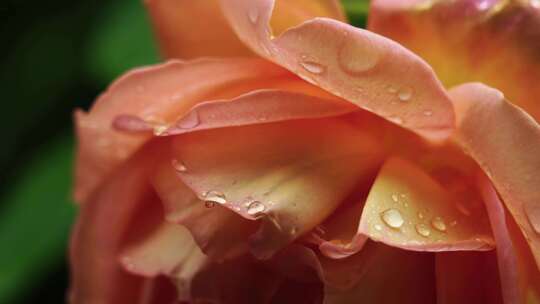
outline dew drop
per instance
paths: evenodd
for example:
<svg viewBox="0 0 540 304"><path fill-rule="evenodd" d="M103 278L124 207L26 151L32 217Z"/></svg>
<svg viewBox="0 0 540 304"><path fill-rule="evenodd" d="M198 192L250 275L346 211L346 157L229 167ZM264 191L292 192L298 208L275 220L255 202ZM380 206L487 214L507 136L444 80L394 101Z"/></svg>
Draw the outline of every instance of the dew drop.
<svg viewBox="0 0 540 304"><path fill-rule="evenodd" d="M417 215L419 219L423 219L424 218L424 214L422 212L418 212Z"/></svg>
<svg viewBox="0 0 540 304"><path fill-rule="evenodd" d="M454 221L450 222L450 226L454 227L455 226L457 225L457 220L452 220Z"/></svg>
<svg viewBox="0 0 540 304"><path fill-rule="evenodd" d="M311 73L316 74L321 74L324 72L325 68L320 64L313 61L302 61L300 64L304 69Z"/></svg>
<svg viewBox="0 0 540 304"><path fill-rule="evenodd" d="M298 232L298 228L294 226L294 227L291 228L290 233L292 235L296 235Z"/></svg>
<svg viewBox="0 0 540 304"><path fill-rule="evenodd" d="M436 217L432 219L431 224L433 227L435 229L439 231L444 232L446 231L446 225L444 221L441 217Z"/></svg>
<svg viewBox="0 0 540 304"><path fill-rule="evenodd" d="M379 62L380 52L373 42L366 38L355 35L347 38L343 46L339 51L338 57L340 65L345 72L353 74L365 72L373 68Z"/></svg>
<svg viewBox="0 0 540 304"><path fill-rule="evenodd" d="M259 15L258 11L256 7L254 7L248 11L248 17L251 23L253 24L257 23L257 22Z"/></svg>
<svg viewBox="0 0 540 304"><path fill-rule="evenodd" d="M199 125L200 123L199 114L195 111L193 111L188 114L188 116L182 118L178 124L177 127L183 129L191 129Z"/></svg>
<svg viewBox="0 0 540 304"><path fill-rule="evenodd" d="M390 116L389 118L388 116L388 120L394 123L399 125L403 124L403 119L399 118L401 117L394 116Z"/></svg>
<svg viewBox="0 0 540 304"><path fill-rule="evenodd" d="M375 230L378 231L382 231L382 226L379 224L375 224L374 227Z"/></svg>
<svg viewBox="0 0 540 304"><path fill-rule="evenodd" d="M187 170L187 168L183 162L177 159L173 159L171 162L172 165L174 169L178 172L186 172Z"/></svg>
<svg viewBox="0 0 540 304"><path fill-rule="evenodd" d="M224 194L220 192L212 190L212 191L207 192L204 198L207 201L214 202L219 204L223 204L228 203Z"/></svg>
<svg viewBox="0 0 540 304"><path fill-rule="evenodd" d="M254 216L257 215L259 215L264 212L266 208L264 204L258 201L253 201L248 205L247 209L247 213Z"/></svg>
<svg viewBox="0 0 540 304"><path fill-rule="evenodd" d="M431 233L431 231L429 227L424 224L420 223L418 224L416 224L415 227L416 232L423 237L429 237Z"/></svg>
<svg viewBox="0 0 540 304"><path fill-rule="evenodd" d="M398 195L396 194L392 194L391 196L393 201L397 203L398 201Z"/></svg>
<svg viewBox="0 0 540 304"><path fill-rule="evenodd" d="M381 213L382 220L383 220L385 224L392 228L398 228L402 226L404 222L404 220L399 210L395 209L389 209Z"/></svg>
<svg viewBox="0 0 540 304"><path fill-rule="evenodd" d="M168 127L167 125L156 125L155 127L154 125L153 131L154 135L158 136L162 135L167 131Z"/></svg>
<svg viewBox="0 0 540 304"><path fill-rule="evenodd" d="M540 234L540 206L538 205L527 204L526 206L525 204L525 213L529 222L537 234Z"/></svg>
<svg viewBox="0 0 540 304"><path fill-rule="evenodd" d="M404 101L404 102L410 100L413 94L413 92L412 88L408 87L405 87L399 90L398 96L399 100Z"/></svg>
<svg viewBox="0 0 540 304"><path fill-rule="evenodd" d="M423 115L426 116L432 116L433 114L433 112L429 110L427 110L423 112Z"/></svg>

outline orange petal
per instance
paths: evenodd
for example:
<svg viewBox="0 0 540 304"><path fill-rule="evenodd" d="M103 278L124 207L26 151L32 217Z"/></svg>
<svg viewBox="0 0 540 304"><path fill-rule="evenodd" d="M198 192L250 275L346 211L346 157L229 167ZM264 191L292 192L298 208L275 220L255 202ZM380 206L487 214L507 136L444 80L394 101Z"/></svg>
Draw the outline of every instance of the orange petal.
<svg viewBox="0 0 540 304"><path fill-rule="evenodd" d="M271 87L283 83L291 83L291 78L286 71L263 61L255 59L221 60L211 60L207 59L188 62L173 61L152 67L138 69L128 73L112 84L108 90L100 96L87 114L79 110L75 114L77 126L78 146L75 195L77 201L83 202L106 176L151 138L150 134L136 136L115 131L111 127L114 118L121 114L137 116L152 122L157 131L179 118L196 103L210 99L230 98L254 89Z"/></svg>
<svg viewBox="0 0 540 304"><path fill-rule="evenodd" d="M363 210L359 228L359 232L368 235L371 239L408 250L425 251L487 250L493 249L494 243L489 228L487 217L483 214L468 216L459 211L458 205L449 192L421 169L410 162L396 158L391 158L384 165L374 183L367 199Z"/></svg>
<svg viewBox="0 0 540 304"><path fill-rule="evenodd" d="M480 84L465 84L452 89L450 94L455 103L458 119L458 129L456 135L456 140L480 165L492 181L495 187L501 196L504 203L525 235L537 262L540 266L540 200L540 193L537 188L540 182L540 126L527 113L507 102L499 91Z"/></svg>
<svg viewBox="0 0 540 304"><path fill-rule="evenodd" d="M448 1L426 1L422 0L410 1L376 0L372 2L368 28L401 43L429 62L439 77L447 87L470 81L480 81L503 91L508 98L540 121L540 62L538 55L540 51L540 5L537 0L511 1L492 1L470 0Z"/></svg>
<svg viewBox="0 0 540 304"><path fill-rule="evenodd" d="M177 173L200 199L223 205L248 219L263 219L261 228L252 240L253 251L260 257L267 257L294 239L315 227L327 217L353 189L355 185L369 177L380 162L381 153L375 139L356 129L343 118L320 119L292 121L203 131L186 134L174 138L174 157L185 164L185 169Z"/></svg>
<svg viewBox="0 0 540 304"><path fill-rule="evenodd" d="M241 40L260 55L277 63L305 79L338 96L342 97L391 121L432 139L441 139L449 134L454 124L454 116L451 104L443 88L428 65L418 57L398 44L383 37L331 19L319 18L308 21L287 30L275 39L270 36L269 20L272 13L273 0L233 0L221 2L223 9L229 21ZM258 15L257 22L253 22L249 15Z"/></svg>
<svg viewBox="0 0 540 304"><path fill-rule="evenodd" d="M105 185L92 195L88 203L82 206L72 237L70 250L71 278L70 303L100 303L104 304L123 303L136 303L143 292L143 279L130 275L121 268L118 258L121 250L127 241L126 236L132 227L132 221L141 211L155 210L158 205L156 199L152 194L151 187L146 183L147 173L147 158L139 155L116 172Z"/></svg>
<svg viewBox="0 0 540 304"><path fill-rule="evenodd" d="M436 254L437 303L443 304L464 303L479 303L502 304L503 302L501 293L502 289L499 281L496 256L495 252L455 251L457 252L442 252Z"/></svg>
<svg viewBox="0 0 540 304"><path fill-rule="evenodd" d="M224 17L217 0L194 1L184 0L146 0L146 5L149 11L164 57L169 58L179 58L186 59L211 56L221 57L244 56L252 56L253 54L237 37ZM281 0L276 2L276 15L273 23L276 29L284 29L312 18L324 16L341 20L346 20L338 0L307 0L295 1ZM252 13L249 18L257 20L258 16Z"/></svg>

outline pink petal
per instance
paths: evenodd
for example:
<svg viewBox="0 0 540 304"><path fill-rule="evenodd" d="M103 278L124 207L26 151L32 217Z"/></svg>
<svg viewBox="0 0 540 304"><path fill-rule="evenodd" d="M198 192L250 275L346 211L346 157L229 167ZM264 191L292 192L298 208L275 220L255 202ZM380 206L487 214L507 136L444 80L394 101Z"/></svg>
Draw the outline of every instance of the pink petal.
<svg viewBox="0 0 540 304"><path fill-rule="evenodd" d="M342 118L313 119L195 132L175 137L173 147L175 158L186 166L178 174L200 199L223 205L248 219L262 219L261 229L252 238L253 251L260 257L267 257L299 236L312 229L329 215L353 189L355 185L369 177L378 165L381 155L378 146L373 138L349 124Z"/></svg>
<svg viewBox="0 0 540 304"><path fill-rule="evenodd" d="M418 57L399 45L383 37L331 19L319 18L308 21L296 27L288 29L275 39L270 36L271 31L268 25L274 4L273 0L232 0L221 2L224 12L240 39L260 55L271 60L335 95L340 96L391 121L432 139L440 139L448 136L454 124L454 116L451 104L443 88L427 64ZM254 23L249 18L250 13L258 15L258 21Z"/></svg>
<svg viewBox="0 0 540 304"><path fill-rule="evenodd" d="M412 163L398 158L391 158L384 165L374 183L367 199L363 210L359 228L359 232L368 235L371 239L408 250L425 251L491 250L495 246L484 214L464 215L459 209L456 199L441 185L421 169Z"/></svg>
<svg viewBox="0 0 540 304"><path fill-rule="evenodd" d="M146 183L147 169L146 156L139 155L112 176L109 181L90 197L88 204L83 205L78 217L77 223L72 236L70 252L71 277L70 303L98 303L102 304L115 303L136 303L143 292L143 279L130 275L122 269L118 260L118 255L127 241L126 236L130 230L132 222L142 210L160 210L155 208L159 205L152 194L150 186Z"/></svg>
<svg viewBox="0 0 540 304"><path fill-rule="evenodd" d="M287 72L261 60L254 59L216 60L207 59L188 62L173 61L162 65L134 70L113 83L105 93L101 95L88 113L78 110L75 115L77 125L78 147L75 194L76 200L83 203L101 181L152 137L151 134L139 135L120 133L111 128L114 118L120 115L136 116L152 124L152 128L158 131L168 124L178 119L195 104L209 99L230 98L254 89L288 85L295 82Z"/></svg>
<svg viewBox="0 0 540 304"><path fill-rule="evenodd" d="M172 223L181 224L187 227L190 231L198 245L211 260L227 260L246 253L248 249L247 244L248 237L255 232L256 227L254 223L239 216L233 212L220 206L210 206L196 196L191 189L187 187L179 177L170 161L174 157L170 156L169 158L165 157L166 161L162 161L151 178L153 184L164 205L167 220Z"/></svg>
<svg viewBox="0 0 540 304"><path fill-rule="evenodd" d="M524 234L531 248L538 265L540 262L540 213L536 212L540 205L540 192L537 188L540 182L540 127L535 120L520 109L506 101L500 92L480 84L465 84L452 89L450 94L455 103L458 116L458 128L456 136L456 140L480 165L493 182L504 203Z"/></svg>
<svg viewBox="0 0 540 304"><path fill-rule="evenodd" d="M498 266L499 268L502 292L505 303L525 303L524 295L520 289L521 281L520 283L517 255L508 228L505 218L505 212L503 204L498 198L497 194L490 182L486 177L482 176L479 179L479 185L488 213L497 247Z"/></svg>

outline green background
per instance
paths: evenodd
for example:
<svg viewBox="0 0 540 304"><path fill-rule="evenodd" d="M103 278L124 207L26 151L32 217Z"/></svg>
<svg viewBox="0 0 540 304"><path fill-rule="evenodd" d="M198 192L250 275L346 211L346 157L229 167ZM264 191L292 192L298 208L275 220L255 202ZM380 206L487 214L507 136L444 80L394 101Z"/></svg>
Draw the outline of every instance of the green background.
<svg viewBox="0 0 540 304"><path fill-rule="evenodd" d="M72 178L74 146L71 115L74 108L88 108L97 95L115 78L130 68L159 62L154 39L141 0L96 1L92 0L64 1L5 0L0 3L0 58L1 110L0 121L2 133L0 159L0 303L63 303L69 279L66 255L69 232L77 210L70 197ZM360 0L343 0L350 19L355 26L364 26L368 3Z"/></svg>

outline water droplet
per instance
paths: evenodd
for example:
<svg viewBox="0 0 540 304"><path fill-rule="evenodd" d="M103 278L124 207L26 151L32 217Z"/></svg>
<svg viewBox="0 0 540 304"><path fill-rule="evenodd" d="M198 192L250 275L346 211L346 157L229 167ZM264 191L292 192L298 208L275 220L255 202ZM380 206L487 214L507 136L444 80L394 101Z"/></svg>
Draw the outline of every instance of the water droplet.
<svg viewBox="0 0 540 304"><path fill-rule="evenodd" d="M212 208L214 207L216 203L212 201L205 201L205 207L208 208Z"/></svg>
<svg viewBox="0 0 540 304"><path fill-rule="evenodd" d="M223 204L228 203L224 194L220 192L212 190L213 191L208 191L204 197L205 200L208 201L214 202L219 204Z"/></svg>
<svg viewBox="0 0 540 304"><path fill-rule="evenodd" d="M304 69L311 73L316 74L320 74L324 72L325 68L320 64L313 61L302 61L300 64Z"/></svg>
<svg viewBox="0 0 540 304"><path fill-rule="evenodd" d="M255 22L256 24L259 16L259 13L256 7L252 7L249 11L248 13L248 17L251 23L255 24Z"/></svg>
<svg viewBox="0 0 540 304"><path fill-rule="evenodd" d="M294 227L291 228L290 233L292 235L296 235L298 232L298 228L294 226Z"/></svg>
<svg viewBox="0 0 540 304"><path fill-rule="evenodd" d="M191 111L188 115L188 116L183 117L177 125L177 127L181 128L182 129L191 129L199 125L200 122L198 113L195 111Z"/></svg>
<svg viewBox="0 0 540 304"><path fill-rule="evenodd" d="M397 203L398 201L398 195L396 194L392 194L391 196L393 201Z"/></svg>
<svg viewBox="0 0 540 304"><path fill-rule="evenodd" d="M405 87L401 88L398 94L398 96L399 100L403 101L407 101L410 100L413 94L413 92L412 88L408 87Z"/></svg>
<svg viewBox="0 0 540 304"><path fill-rule="evenodd" d="M525 213L529 222L537 234L540 234L540 205L526 204L524 210L525 208Z"/></svg>
<svg viewBox="0 0 540 304"><path fill-rule="evenodd" d="M397 88L392 85L388 85L387 88L387 92L391 94L396 94L398 92Z"/></svg>
<svg viewBox="0 0 540 304"><path fill-rule="evenodd" d="M390 116L389 115L388 120L394 123L399 125L403 124L403 120L399 117L395 116Z"/></svg>
<svg viewBox="0 0 540 304"><path fill-rule="evenodd" d="M253 201L248 205L247 209L247 213L254 216L259 215L264 212L266 208L264 204L258 201Z"/></svg>
<svg viewBox="0 0 540 304"><path fill-rule="evenodd" d="M374 227L374 229L378 231L382 231L382 226L379 224L375 224Z"/></svg>
<svg viewBox="0 0 540 304"><path fill-rule="evenodd" d="M435 229L442 232L446 231L446 225L444 221L441 217L436 217L432 219L431 224Z"/></svg>
<svg viewBox="0 0 540 304"><path fill-rule="evenodd" d="M450 226L454 227L455 226L457 225L457 220L452 220L454 221L450 222Z"/></svg>
<svg viewBox="0 0 540 304"><path fill-rule="evenodd" d="M423 115L428 116L432 116L433 114L434 113L430 110L427 110L423 112Z"/></svg>
<svg viewBox="0 0 540 304"><path fill-rule="evenodd" d="M402 226L404 222L404 220L399 210L395 209L389 209L381 213L382 220L383 220L385 224L392 228L398 228Z"/></svg>
<svg viewBox="0 0 540 304"><path fill-rule="evenodd" d="M423 219L424 218L424 214L422 212L418 212L417 215L419 219Z"/></svg>
<svg viewBox="0 0 540 304"><path fill-rule="evenodd" d="M186 172L187 170L187 168L183 162L177 159L173 159L171 162L174 169L178 172Z"/></svg>
<svg viewBox="0 0 540 304"><path fill-rule="evenodd" d="M431 231L429 227L424 224L420 223L418 224L416 224L415 227L416 232L423 237L429 237L431 233Z"/></svg>
<svg viewBox="0 0 540 304"><path fill-rule="evenodd" d="M153 132L155 136L159 136L162 135L167 131L168 127L167 125L157 125L153 127Z"/></svg>
<svg viewBox="0 0 540 304"><path fill-rule="evenodd" d="M338 56L340 65L345 72L354 74L357 73L361 73L372 69L379 61L380 52L376 44L371 41L367 38L357 35L353 35L344 40L345 42L339 52Z"/></svg>
<svg viewBox="0 0 540 304"><path fill-rule="evenodd" d="M464 205L460 202L459 201L456 205L456 207L460 213L461 213L466 216L470 216L471 214L470 210Z"/></svg>

